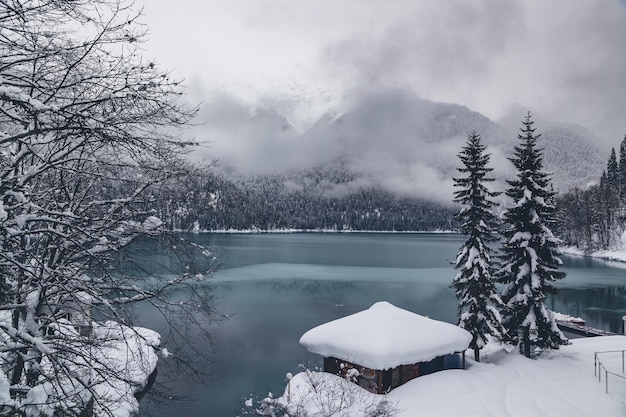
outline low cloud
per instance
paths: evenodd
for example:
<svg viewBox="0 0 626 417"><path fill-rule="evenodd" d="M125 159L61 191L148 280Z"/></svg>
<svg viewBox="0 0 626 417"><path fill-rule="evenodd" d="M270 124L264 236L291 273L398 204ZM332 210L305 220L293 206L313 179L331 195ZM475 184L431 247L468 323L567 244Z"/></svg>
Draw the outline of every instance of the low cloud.
<svg viewBox="0 0 626 417"><path fill-rule="evenodd" d="M271 79L275 84L252 85L253 93L242 87L206 91L194 84L204 101L199 120L207 122L195 128L196 137L212 142L207 154L220 160L221 168L246 175L272 174L294 169L304 169L340 160L361 176L357 182L336 188L336 192L365 184L378 184L401 195L420 195L450 201L453 190L451 178L458 163L457 153L471 130L478 130L490 146L495 177L509 179L513 168L506 157L517 130L495 126L485 115L496 121L518 103L546 119L581 124L615 147L625 134L626 81L626 8L623 1L612 0L530 1L401 0L385 3L374 0L348 0L332 7L323 2L305 3L277 0L264 15L264 1L247 11L237 9L245 18L237 23L245 27L244 36L259 35L252 45L266 51L268 59L257 66L262 82ZM255 73L254 61L237 62L237 74ZM482 114L470 112L467 108L433 104L425 99L437 102L457 103ZM248 38L237 39L236 45L245 45ZM289 55L289 48L299 48L296 55ZM525 115L521 113L514 116L516 123ZM285 82L281 83L270 77L274 74ZM247 59L240 49L236 57ZM329 31L318 31L325 24Z"/></svg>
<svg viewBox="0 0 626 417"><path fill-rule="evenodd" d="M315 137L306 137L301 134L288 122L286 118L272 109L262 108L229 95L214 95L201 106L194 133L198 140L208 142L210 146L202 149L196 158L211 157L217 159L222 169L244 175L264 175L283 172L288 170L308 167L312 165L324 163L338 155L340 145L323 136Z"/></svg>
<svg viewBox="0 0 626 417"><path fill-rule="evenodd" d="M350 110L338 118L327 116L306 132L299 133L278 113L257 108L228 96L218 97L204 104L199 117L208 121L198 127L198 138L212 140L213 146L209 149L210 155L217 157L222 170L242 175L268 175L293 170L315 169L320 166L332 166L339 163L358 177L354 181L339 185L318 186L321 192L331 195L342 195L356 190L361 187L379 186L400 196L421 197L449 203L453 195L452 179L459 164L457 155L471 130L483 131L487 135L497 136L503 131L487 118L461 106L435 103L421 99L406 91L390 90L358 98ZM505 177L511 170L510 162L504 158L499 148L494 148L492 159L496 174ZM287 184L294 189L299 186L295 184Z"/></svg>
<svg viewBox="0 0 626 417"><path fill-rule="evenodd" d="M617 144L626 130L623 114L626 102L626 9L623 3L615 0L601 0L590 2L586 0L526 2L487 0L469 2L461 0L445 1L426 0L418 2L420 7L410 8L379 36L353 38L329 45L324 56L328 75L342 77L343 83L356 91L380 88L407 88L431 100L464 104L493 118L504 116L515 102L531 107L550 118L585 125L602 137Z"/></svg>

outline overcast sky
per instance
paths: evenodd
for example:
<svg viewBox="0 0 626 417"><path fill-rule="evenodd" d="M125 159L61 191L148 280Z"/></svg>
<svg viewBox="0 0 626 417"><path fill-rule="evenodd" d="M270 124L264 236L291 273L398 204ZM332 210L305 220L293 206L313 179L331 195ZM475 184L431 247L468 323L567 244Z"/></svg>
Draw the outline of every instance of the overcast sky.
<svg viewBox="0 0 626 417"><path fill-rule="evenodd" d="M423 98L462 104L496 119L514 102L556 115L565 120L580 121L604 136L613 135L622 136L626 129L626 7L622 0L298 0L151 0L145 4L146 21L152 31L146 52L184 78L192 89L204 88L203 94L211 94L217 90L233 92L250 100L276 101L275 106L293 106L291 118L307 119L307 112L319 112L327 106L339 106L347 91L367 86L390 85L411 88Z"/></svg>
<svg viewBox="0 0 626 417"><path fill-rule="evenodd" d="M546 117L584 125L616 147L626 132L626 0L208 0L150 0L144 5L145 21L150 27L150 40L145 46L147 55L185 80L190 94L212 109L210 123L226 123L215 120L215 115L230 117L252 106L273 109L282 114L299 130L303 130L325 112L342 114L363 95L388 88L410 91L425 99L462 104L495 120L505 115L513 104L519 104ZM245 149L247 144L220 137L213 132L216 153Z"/></svg>

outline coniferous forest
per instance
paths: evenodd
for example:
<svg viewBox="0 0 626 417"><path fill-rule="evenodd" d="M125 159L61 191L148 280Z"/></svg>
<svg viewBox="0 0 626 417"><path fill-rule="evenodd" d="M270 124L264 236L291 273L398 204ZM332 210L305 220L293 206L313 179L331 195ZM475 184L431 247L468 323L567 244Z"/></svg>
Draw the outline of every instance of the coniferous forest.
<svg viewBox="0 0 626 417"><path fill-rule="evenodd" d="M346 170L334 167L314 169L297 173L237 179L230 179L214 172L204 172L187 179L175 189L155 191L151 209L173 230L258 230L262 231L286 229L311 230L333 230L396 231L450 230L455 228L454 213L455 209L451 206L423 199L408 197L399 197L381 187L373 186L350 187L356 177Z"/></svg>
<svg viewBox="0 0 626 417"><path fill-rule="evenodd" d="M455 201L463 206L457 216L462 221L461 232L468 237L460 250L454 266L459 270L452 283L458 303L459 325L473 335L470 347L475 351L475 360L479 361L479 351L486 343L489 337L498 339L517 346L526 357L530 357L535 346L544 349L556 349L569 343L557 326L554 315L545 307L546 294L556 294L557 288L552 284L567 275L557 269L561 263L557 249L559 242L551 230L554 223L555 206L550 174L544 170L543 153L537 144L541 135L537 133L530 112L524 119L511 160L517 171L514 179L507 181L508 187L505 193L512 202L499 221L492 210L497 204L490 199L500 194L489 190L488 183L495 180L488 175L494 170L488 166L490 157L476 132L469 135L467 144L458 155L464 167L457 169L462 176L454 179L459 190L455 192ZM493 262L491 255L492 248L486 243L498 241L497 228L502 239L497 262ZM496 292L496 281L503 285L501 295Z"/></svg>
<svg viewBox="0 0 626 417"><path fill-rule="evenodd" d="M454 218L457 207L422 198L396 195L380 186L372 185L359 185L357 176L339 163L328 166L322 166L306 170L258 177L229 177L213 169L206 169L185 177L169 188L154 189L149 207L145 208L161 218L171 230L257 230L262 231L288 229L307 230L422 231L437 230L458 230L459 224ZM556 194L555 199L557 210L554 231L565 245L575 246L586 251L620 248L622 244L621 236L626 228L626 137L621 144L619 152L611 151L604 171L600 178L585 189L575 188Z"/></svg>
<svg viewBox="0 0 626 417"><path fill-rule="evenodd" d="M620 249L623 245L622 240L626 224L626 136L619 147L619 154L612 148L607 163L606 168L597 182L582 190L577 188L556 196L557 212L559 222L557 231L564 244L575 246L585 251Z"/></svg>

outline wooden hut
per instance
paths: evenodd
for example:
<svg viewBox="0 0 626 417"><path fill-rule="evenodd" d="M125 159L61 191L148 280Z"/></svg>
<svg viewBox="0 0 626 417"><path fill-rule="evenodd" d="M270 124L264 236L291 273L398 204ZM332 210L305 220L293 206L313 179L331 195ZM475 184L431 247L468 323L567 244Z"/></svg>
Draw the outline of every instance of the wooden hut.
<svg viewBox="0 0 626 417"><path fill-rule="evenodd" d="M348 377L367 390L377 393L384 393L417 377L447 369L461 369L465 367L465 351L468 347L472 337L468 332L454 325L425 317L394 306L387 302L378 302L366 310L323 324L308 331L300 338L300 343L310 352L322 355L324 359L324 371Z"/></svg>

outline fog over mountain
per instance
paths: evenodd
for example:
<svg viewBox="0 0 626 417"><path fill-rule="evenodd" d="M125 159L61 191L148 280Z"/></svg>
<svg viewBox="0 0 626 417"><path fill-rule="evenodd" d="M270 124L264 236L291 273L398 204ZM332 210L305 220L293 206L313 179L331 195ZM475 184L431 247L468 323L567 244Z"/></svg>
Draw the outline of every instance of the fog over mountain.
<svg viewBox="0 0 626 417"><path fill-rule="evenodd" d="M346 184L338 184L335 193L346 193L365 187L380 187L400 197L418 197L449 203L453 194L452 178L459 164L457 154L471 131L476 130L482 135L492 156L491 165L498 180L495 188L504 189L504 180L513 176L513 166L507 159L517 140L517 133L527 110L519 105L498 123L464 106L424 100L409 92L398 90L386 90L356 97L342 115L327 114L305 131L300 133L280 114L269 109L255 108L226 95L215 97L203 105L199 119L204 123L196 127L197 139L212 141L207 154L218 158L220 170L234 176L260 176L290 172L340 164L354 174L354 180ZM550 121L537 114L535 127L542 136L539 144L545 148L546 169L554 173L554 184L557 190L566 190L574 186L583 186L598 178L605 164L608 153L599 139L583 127ZM615 138L616 145L623 138Z"/></svg>
<svg viewBox="0 0 626 417"><path fill-rule="evenodd" d="M151 30L151 39L145 46L148 54L187 81L188 91L200 101L221 93L228 93L258 107L275 109L301 131L330 109L335 108L343 114L348 111L345 104L371 91L394 88L415 93L428 100L462 104L495 120L506 114L513 103L520 103L549 118L585 125L605 141L616 142L623 136L626 97L626 0L507 0L397 0L384 2L376 0L308 1L278 0L230 1L218 0L179 0L174 7L171 1L151 0L145 4L146 18Z"/></svg>

